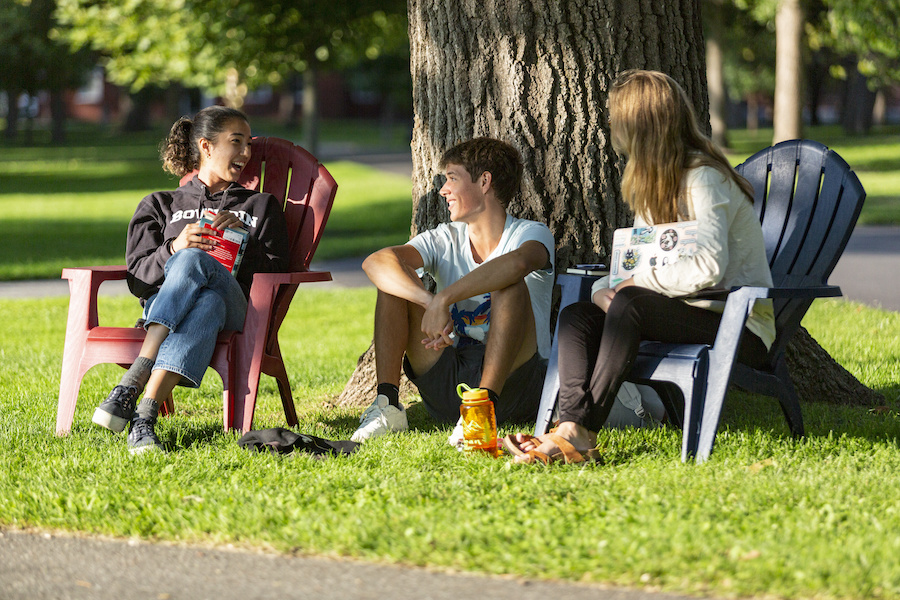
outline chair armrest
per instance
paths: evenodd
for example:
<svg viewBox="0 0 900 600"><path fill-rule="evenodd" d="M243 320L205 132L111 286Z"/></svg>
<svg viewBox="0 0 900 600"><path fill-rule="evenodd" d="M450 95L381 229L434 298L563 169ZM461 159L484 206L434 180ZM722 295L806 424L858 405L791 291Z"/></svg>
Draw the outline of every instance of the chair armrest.
<svg viewBox="0 0 900 600"><path fill-rule="evenodd" d="M679 296L676 298L685 300L696 299L718 300L725 301L732 290L728 290L723 288L706 288L685 296Z"/></svg>
<svg viewBox="0 0 900 600"><path fill-rule="evenodd" d="M733 288L727 298L720 325L713 348L714 353L724 353L728 355L735 356L748 317L755 301L768 298L785 298L812 299L822 297L836 297L841 296L840 286L823 285L825 286L782 287L765 287L747 286Z"/></svg>
<svg viewBox="0 0 900 600"><path fill-rule="evenodd" d="M105 266L73 267L63 268L61 278L71 280L84 280L95 281L98 285L104 281L123 280L127 277L127 267L124 265L109 265Z"/></svg>
<svg viewBox="0 0 900 600"><path fill-rule="evenodd" d="M104 281L125 280L127 273L126 265L114 265L112 266L75 267L63 268L61 278L69 280L70 303L67 324L67 331L84 331L98 326L99 322L97 308L98 288Z"/></svg>
<svg viewBox="0 0 900 600"><path fill-rule="evenodd" d="M288 284L296 284L312 282L325 282L333 280L330 272L326 271L295 271L293 272L261 273L254 274L252 287L259 285L266 287Z"/></svg>

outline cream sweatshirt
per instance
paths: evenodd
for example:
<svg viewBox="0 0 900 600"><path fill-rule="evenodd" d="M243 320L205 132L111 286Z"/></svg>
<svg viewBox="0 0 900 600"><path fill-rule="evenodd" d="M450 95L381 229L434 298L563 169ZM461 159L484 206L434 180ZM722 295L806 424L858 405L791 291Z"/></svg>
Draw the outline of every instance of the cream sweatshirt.
<svg viewBox="0 0 900 600"><path fill-rule="evenodd" d="M751 286L772 287L773 283L766 256L763 236L758 218L752 206L740 189L732 180L713 167L702 166L688 170L685 177L685 204L678 213L686 215L684 220L698 220L698 234L696 251L693 255L666 266L652 269L634 276L634 284L670 297L687 296L709 287L729 289L735 286ZM771 299L756 301L747 323L747 328L761 339L767 347L771 347L775 337L774 313ZM724 301L687 299L683 300L692 305L719 312L724 311ZM594 284L592 295L598 290L608 286L608 278L603 278ZM638 215L635 220L635 227L647 225Z"/></svg>

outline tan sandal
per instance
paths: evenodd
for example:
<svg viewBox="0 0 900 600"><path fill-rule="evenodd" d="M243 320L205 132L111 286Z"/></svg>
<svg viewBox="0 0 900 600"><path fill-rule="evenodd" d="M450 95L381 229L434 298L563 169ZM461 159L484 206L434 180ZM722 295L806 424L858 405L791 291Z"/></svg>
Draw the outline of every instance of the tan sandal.
<svg viewBox="0 0 900 600"><path fill-rule="evenodd" d="M557 445L560 451L551 455L533 449L525 452L521 448L521 442L517 441L512 434L503 438L503 446L507 451L515 456L528 456L532 458L532 463L536 460L548 465L554 462L563 462L567 464L572 464L586 462L599 462L601 458L599 451L594 449L579 451L566 439L555 433L549 433L542 436L525 435L524 441L533 441L537 445L546 441L550 441Z"/></svg>

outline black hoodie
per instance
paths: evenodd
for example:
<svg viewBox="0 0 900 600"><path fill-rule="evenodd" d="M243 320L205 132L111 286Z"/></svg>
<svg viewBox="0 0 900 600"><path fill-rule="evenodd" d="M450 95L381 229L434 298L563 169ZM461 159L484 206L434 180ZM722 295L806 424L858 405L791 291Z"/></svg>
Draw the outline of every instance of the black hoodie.
<svg viewBox="0 0 900 600"><path fill-rule="evenodd" d="M210 194L204 184L195 176L191 181L173 191L156 192L144 198L139 204L129 224L126 247L127 279L130 291L143 303L158 291L164 279L164 265L172 255L168 247L186 225L199 222L201 210L206 207L214 211L229 210L239 217L250 234L241 265L236 276L244 292L248 297L253 274L257 272L284 272L289 264L289 246L283 210L274 195L248 190L233 182L225 191Z"/></svg>

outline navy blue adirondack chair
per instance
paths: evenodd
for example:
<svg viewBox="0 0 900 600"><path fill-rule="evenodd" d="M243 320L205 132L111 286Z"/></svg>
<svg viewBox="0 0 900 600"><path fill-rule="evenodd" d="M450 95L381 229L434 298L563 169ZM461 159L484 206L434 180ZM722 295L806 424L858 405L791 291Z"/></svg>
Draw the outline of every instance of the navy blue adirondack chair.
<svg viewBox="0 0 900 600"><path fill-rule="evenodd" d="M839 155L821 144L806 139L783 142L754 154L736 169L754 186L754 207L761 221L774 287L738 287L730 291L714 345L643 343L628 380L651 385L659 391L672 422L683 427L682 462L695 455L697 463L705 461L711 453L728 385L732 382L746 390L778 398L792 435L805 435L799 401L784 359L785 349L814 298L841 296L840 288L826 284L852 233L866 195L856 175ZM766 369L754 369L736 361L737 351L747 318L755 300L770 297L774 305L777 337L769 352ZM559 387L556 336L535 429L535 436L546 432L554 408ZM579 299L588 300L591 278L573 275L560 275L558 280L563 289L561 307Z"/></svg>

